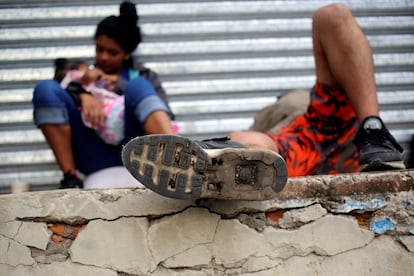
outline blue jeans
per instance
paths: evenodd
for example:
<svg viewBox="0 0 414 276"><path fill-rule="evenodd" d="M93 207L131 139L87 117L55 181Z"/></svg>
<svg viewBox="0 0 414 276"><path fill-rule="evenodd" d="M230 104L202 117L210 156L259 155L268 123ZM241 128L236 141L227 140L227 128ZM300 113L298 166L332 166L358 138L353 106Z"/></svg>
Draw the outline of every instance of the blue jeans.
<svg viewBox="0 0 414 276"><path fill-rule="evenodd" d="M80 110L71 95L54 80L44 80L37 84L34 90L32 102L34 107L34 121L37 127L43 124L70 124L71 130L72 150L76 169L87 175L103 169L115 166L122 166L121 155L122 145L135 137L145 135L143 125L148 115L157 110L164 110L169 113L169 110L157 95L151 84L144 77L138 77L129 81L124 91L125 101L125 132L124 139L121 144L117 146L104 143L93 129L86 127L83 123Z"/></svg>

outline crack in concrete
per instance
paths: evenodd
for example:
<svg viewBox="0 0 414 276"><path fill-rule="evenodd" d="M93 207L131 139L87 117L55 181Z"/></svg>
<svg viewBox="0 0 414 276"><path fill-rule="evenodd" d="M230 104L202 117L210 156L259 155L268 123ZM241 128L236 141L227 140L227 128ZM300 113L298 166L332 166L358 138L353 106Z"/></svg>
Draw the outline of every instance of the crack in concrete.
<svg viewBox="0 0 414 276"><path fill-rule="evenodd" d="M208 208L200 206L195 206L191 204L187 206L186 206L180 210L178 210L174 212L165 212L164 214L154 215L144 215L141 217L145 217L149 218L151 223L154 221L164 218L164 217L168 217L176 215L184 212L189 209L194 208L203 208L208 210Z"/></svg>
<svg viewBox="0 0 414 276"><path fill-rule="evenodd" d="M192 247L189 247L183 250L165 258L157 263L155 263L155 258L152 250L150 247L149 249L151 253L151 256L156 266L152 272L154 272L157 268L161 267L166 269L173 269L166 265L165 264L165 263L168 259L173 258L180 255L193 249L197 246L208 246L215 243L215 240L217 233L219 225L220 219L218 219L214 228L214 233L211 240L206 242L198 243L193 244ZM187 269L191 269L195 267L188 267L184 266L180 269L186 268ZM201 208L205 209L211 213L209 209L208 208L200 207L195 207L196 208ZM148 244L150 244L149 239L149 235L147 235L147 240ZM195 206L190 206L187 208L185 208L185 210L191 208L195 208L193 207ZM199 267L204 268L208 266L202 266L202 265ZM178 268L176 267L172 268L174 269L174 270ZM148 228L148 232L150 230L149 229L150 225ZM181 213L183 212L178 212Z"/></svg>
<svg viewBox="0 0 414 276"><path fill-rule="evenodd" d="M0 235L1 236L8 240L8 242L9 242L7 251L8 251L11 245L10 246L10 241L12 241L16 243L25 247L29 247L27 245L23 244L20 242L14 239L15 238L17 234L15 236L11 237L1 234Z"/></svg>
<svg viewBox="0 0 414 276"><path fill-rule="evenodd" d="M106 266L104 267L91 264L78 262L74 261L73 262L71 258L69 254L69 258L71 262L71 263L76 264L83 266L91 267L100 269L109 270L113 271L114 272L120 273L121 272L117 270L111 267L106 267ZM125 273L125 275L134 275L132 274L127 274L124 272L121 273Z"/></svg>
<svg viewBox="0 0 414 276"><path fill-rule="evenodd" d="M10 239L8 239L8 243L6 251L7 253L7 257L10 250L11 244L11 243Z"/></svg>
<svg viewBox="0 0 414 276"><path fill-rule="evenodd" d="M109 219L98 217L91 218L77 217L73 217L68 219L64 219L49 217L32 217L18 218L23 221L38 222L42 222L56 224L63 224L71 226L76 226L83 225L87 224L92 221L98 221L98 220L102 221L113 222L119 220L123 218L148 218L148 216L144 215L141 216L123 215L110 219Z"/></svg>
<svg viewBox="0 0 414 276"><path fill-rule="evenodd" d="M8 266L12 268L16 268L23 267L25 268L28 267L32 268L36 266L37 264L38 263L31 264L33 265L28 265L22 264L12 265L8 263L0 263L0 264Z"/></svg>
<svg viewBox="0 0 414 276"><path fill-rule="evenodd" d="M12 219L14 220L8 220L4 221L0 220L0 224L4 224L3 223L5 224L14 222L16 220Z"/></svg>
<svg viewBox="0 0 414 276"><path fill-rule="evenodd" d="M26 267L30 267L36 264L36 263L33 259L33 263L34 264L30 265L21 264L13 265L8 262L10 261L8 257L9 257L9 252L11 251L12 241L20 245L29 249L30 251L30 247L20 243L20 242L17 241L8 237L4 236L7 240L6 258L5 259L6 263L0 262L0 264L9 265L7 266L16 267L20 267L18 266Z"/></svg>
<svg viewBox="0 0 414 276"><path fill-rule="evenodd" d="M18 235L23 224L23 222L20 222L18 228L17 227L16 232L14 236L13 237L13 241L17 235Z"/></svg>
<svg viewBox="0 0 414 276"><path fill-rule="evenodd" d="M91 220L92 219L88 219L81 217L77 216L68 218L67 219L63 219L51 216L46 216L44 217L17 217L16 220L27 222L34 222L55 223L61 223L74 226L86 224L87 222Z"/></svg>
<svg viewBox="0 0 414 276"><path fill-rule="evenodd" d="M149 231L151 224L151 222L148 218L148 224L146 230L145 228L146 239L146 243L148 246L148 250L151 256L152 263L155 264L153 269L149 272L153 273L157 268L158 264L156 264L155 259L154 253L150 245L150 238Z"/></svg>

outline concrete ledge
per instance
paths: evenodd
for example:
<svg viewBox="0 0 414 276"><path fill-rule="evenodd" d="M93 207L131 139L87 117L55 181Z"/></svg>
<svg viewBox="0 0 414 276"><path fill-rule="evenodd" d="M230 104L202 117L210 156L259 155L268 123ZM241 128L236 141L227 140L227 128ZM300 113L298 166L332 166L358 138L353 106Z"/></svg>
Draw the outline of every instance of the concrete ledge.
<svg viewBox="0 0 414 276"><path fill-rule="evenodd" d="M205 200L195 202L168 199L144 189L82 190L61 190L4 195L0 196L0 274L5 275L220 275L227 274L287 275L410 275L414 269L414 170L392 172L292 178L278 199L260 202Z"/></svg>
<svg viewBox="0 0 414 276"><path fill-rule="evenodd" d="M313 198L345 196L353 196L374 194L383 193L391 193L403 191L408 191L414 188L414 170L403 170L399 171L392 171L373 173L345 174L329 175L305 177L290 178L285 188L280 194L279 199Z"/></svg>

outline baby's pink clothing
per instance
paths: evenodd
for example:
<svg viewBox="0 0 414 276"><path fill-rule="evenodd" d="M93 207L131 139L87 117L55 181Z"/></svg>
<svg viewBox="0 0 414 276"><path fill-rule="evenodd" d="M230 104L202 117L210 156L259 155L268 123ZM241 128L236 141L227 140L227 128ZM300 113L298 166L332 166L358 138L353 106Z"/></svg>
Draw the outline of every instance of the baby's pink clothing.
<svg viewBox="0 0 414 276"><path fill-rule="evenodd" d="M121 142L124 136L124 111L125 107L123 95L119 95L104 88L99 88L96 83L92 83L87 86L83 86L85 90L91 93L102 105L105 116L105 121L98 127L94 128L90 122L81 114L84 125L95 129L97 133L105 143L117 145ZM79 82L84 74L84 72L79 70L69 70L64 79L60 82L61 87L65 89L71 81ZM179 130L179 126L176 122L172 122L173 133L177 134Z"/></svg>
<svg viewBox="0 0 414 276"><path fill-rule="evenodd" d="M122 140L124 136L124 96L115 93L103 88L97 87L96 83L92 83L87 86L84 86L84 89L92 94L102 105L105 116L105 120L102 124L95 128L94 128L103 141L109 144L118 145ZM71 81L75 81L79 82L85 72L78 70L69 70L60 85L65 89ZM82 119L85 125L93 129L92 125L82 114Z"/></svg>

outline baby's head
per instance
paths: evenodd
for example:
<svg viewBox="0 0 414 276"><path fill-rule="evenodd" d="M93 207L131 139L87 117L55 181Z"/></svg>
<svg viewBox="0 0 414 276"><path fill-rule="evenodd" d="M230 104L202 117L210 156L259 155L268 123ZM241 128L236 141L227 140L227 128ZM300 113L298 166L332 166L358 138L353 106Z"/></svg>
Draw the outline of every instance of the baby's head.
<svg viewBox="0 0 414 276"><path fill-rule="evenodd" d="M54 78L57 82L61 82L69 70L78 70L86 72L88 69L88 65L85 61L79 60L71 60L64 58L58 58L54 60L55 70Z"/></svg>

